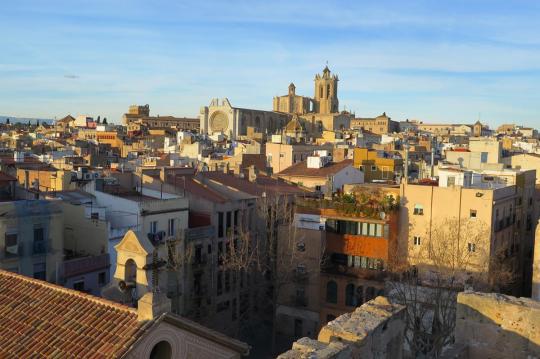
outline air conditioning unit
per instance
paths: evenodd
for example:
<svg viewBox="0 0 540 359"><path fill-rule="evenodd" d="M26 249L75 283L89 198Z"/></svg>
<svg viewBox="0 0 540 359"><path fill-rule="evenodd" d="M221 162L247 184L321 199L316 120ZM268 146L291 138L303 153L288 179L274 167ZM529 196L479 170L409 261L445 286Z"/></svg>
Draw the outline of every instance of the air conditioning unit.
<svg viewBox="0 0 540 359"><path fill-rule="evenodd" d="M6 253L8 253L14 255L18 255L18 244L17 244L10 246L6 246L5 249Z"/></svg>

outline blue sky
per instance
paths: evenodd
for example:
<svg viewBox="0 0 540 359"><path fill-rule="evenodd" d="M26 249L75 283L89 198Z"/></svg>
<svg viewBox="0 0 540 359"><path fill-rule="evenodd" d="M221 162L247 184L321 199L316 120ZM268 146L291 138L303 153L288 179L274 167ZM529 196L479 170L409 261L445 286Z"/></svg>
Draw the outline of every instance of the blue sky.
<svg viewBox="0 0 540 359"><path fill-rule="evenodd" d="M150 104L152 114L194 116L214 97L228 97L234 106L271 110L272 96L285 94L291 80L296 84L298 93L313 96L313 75L321 71L327 61L340 78L339 93L340 105L364 117L378 115L384 111L396 120L419 119L428 122L473 122L479 118L493 126L508 122L540 127L540 1L474 0L434 1L317 1L133 1L113 0L29 1L3 1L0 7L0 115L51 118L86 113L118 122L130 104Z"/></svg>

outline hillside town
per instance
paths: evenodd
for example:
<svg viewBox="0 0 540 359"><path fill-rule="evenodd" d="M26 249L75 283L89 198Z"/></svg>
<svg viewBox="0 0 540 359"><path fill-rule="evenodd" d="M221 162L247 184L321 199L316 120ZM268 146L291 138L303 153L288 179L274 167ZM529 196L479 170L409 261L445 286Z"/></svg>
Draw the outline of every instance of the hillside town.
<svg viewBox="0 0 540 359"><path fill-rule="evenodd" d="M313 97L298 95L292 82L281 95L267 100L273 111L233 107L234 99L212 99L191 117L152 114L150 104L130 106L121 119L107 119L95 114L60 114L54 122L15 123L7 119L0 126L0 314L0 357L221 358L399 358L403 357L496 358L540 357L540 228L540 137L537 129L510 123L494 128L472 119L446 124L415 120L395 120L383 108L378 116L342 110L338 97L338 76L327 67L314 76Z"/></svg>

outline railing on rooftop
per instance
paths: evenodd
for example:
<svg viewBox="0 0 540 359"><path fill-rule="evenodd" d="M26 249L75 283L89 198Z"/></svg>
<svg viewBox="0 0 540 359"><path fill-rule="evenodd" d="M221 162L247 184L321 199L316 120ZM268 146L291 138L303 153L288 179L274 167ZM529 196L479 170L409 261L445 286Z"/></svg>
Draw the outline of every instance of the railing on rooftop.
<svg viewBox="0 0 540 359"><path fill-rule="evenodd" d="M305 199L301 198L296 200L297 207L312 210L318 210L333 209L341 215L354 217L381 218L381 213L386 214L396 212L399 208L399 198L395 198L391 196L385 195L378 197L352 195L346 195L338 196L331 200L325 199Z"/></svg>

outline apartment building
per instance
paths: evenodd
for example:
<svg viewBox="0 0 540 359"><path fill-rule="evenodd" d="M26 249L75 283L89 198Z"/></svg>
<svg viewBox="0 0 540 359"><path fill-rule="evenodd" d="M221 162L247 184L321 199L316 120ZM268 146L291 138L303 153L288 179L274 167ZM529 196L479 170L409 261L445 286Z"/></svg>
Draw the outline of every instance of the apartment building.
<svg viewBox="0 0 540 359"><path fill-rule="evenodd" d="M409 264L427 268L434 263L422 254L426 246L440 246L441 234L437 232L444 225L446 229L453 223L456 228L447 230L453 231L451 237L456 247L449 256L469 256L476 265L475 269L467 268L469 272L485 272L492 276L496 271L494 261L503 261L511 270L515 280L506 288L500 288L521 295L527 295L530 291L534 237L534 224L539 216L535 199L535 172L514 170L473 172L455 168L439 169L439 185L402 184L400 192L402 207L401 217L404 224L400 229L400 244L405 245ZM472 227L478 227L478 233L471 233Z"/></svg>
<svg viewBox="0 0 540 359"><path fill-rule="evenodd" d="M360 169L364 174L364 181L368 183L376 181L394 181L397 177L401 177L403 173L403 162L402 158L388 154L388 153L365 148L355 148L353 154L353 163L354 167Z"/></svg>
<svg viewBox="0 0 540 359"><path fill-rule="evenodd" d="M360 192L380 201L382 210L370 211L365 205L358 203L344 205L340 199L331 202L322 200L298 200L295 212L294 230L295 240L293 244L287 243L287 237L283 236L279 243L285 256L293 257L295 266L282 265L279 270L292 272L290 283L283 287L280 295L277 313L279 325L278 331L290 340L303 336L314 337L321 326L373 298L384 293L384 280L388 269L397 263L396 253L399 225L397 207L397 202L383 210L382 204L388 196L396 198L399 191L398 187L384 187L376 185L349 185L346 191L355 197Z"/></svg>
<svg viewBox="0 0 540 359"><path fill-rule="evenodd" d="M306 160L298 163L278 173L277 176L289 182L294 183L317 192L322 193L327 195L342 190L345 184L355 183L359 184L364 182L364 173L353 165L353 161L348 159L338 162L333 162L331 157L326 155L325 151L320 151L316 156L308 156Z"/></svg>
<svg viewBox="0 0 540 359"><path fill-rule="evenodd" d="M266 155L268 166L272 168L273 173L278 173L290 167L307 159L307 157L313 155L314 151L321 150L327 150L331 156L333 147L331 144L320 145L306 144L288 144L279 142L280 143L270 142L266 142Z"/></svg>
<svg viewBox="0 0 540 359"><path fill-rule="evenodd" d="M0 203L0 212L3 214L0 219L0 268L6 270L39 279L56 282L58 273L58 267L63 261L63 219L62 210L55 201L39 200L20 200Z"/></svg>

